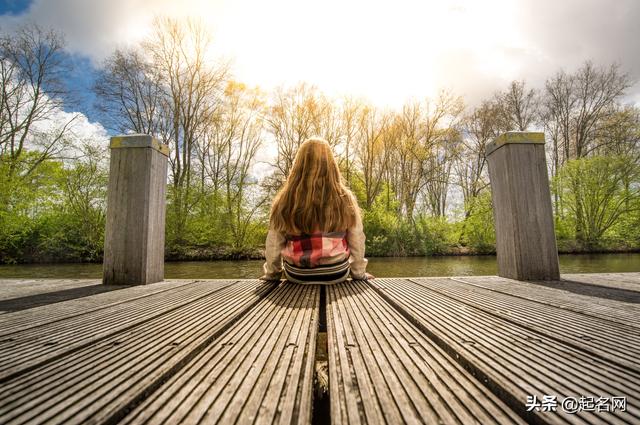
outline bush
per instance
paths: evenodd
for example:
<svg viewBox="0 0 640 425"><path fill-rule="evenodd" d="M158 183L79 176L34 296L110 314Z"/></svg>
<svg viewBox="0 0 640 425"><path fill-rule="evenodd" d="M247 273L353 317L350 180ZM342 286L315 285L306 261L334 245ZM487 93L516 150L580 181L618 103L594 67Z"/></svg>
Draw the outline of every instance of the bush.
<svg viewBox="0 0 640 425"><path fill-rule="evenodd" d="M490 191L484 191L471 201L467 207L470 212L469 216L462 222L462 231L461 240L463 244L475 252L484 254L495 253L495 246L496 240L491 195Z"/></svg>
<svg viewBox="0 0 640 425"><path fill-rule="evenodd" d="M617 233L627 231L637 222L633 218L640 208L640 170L632 157L620 156L597 156L569 161L559 170L552 183L552 189L561 201L558 207L565 223L560 223L559 227L563 237L573 237L587 247L596 249L608 243ZM573 234L562 227L573 225Z"/></svg>

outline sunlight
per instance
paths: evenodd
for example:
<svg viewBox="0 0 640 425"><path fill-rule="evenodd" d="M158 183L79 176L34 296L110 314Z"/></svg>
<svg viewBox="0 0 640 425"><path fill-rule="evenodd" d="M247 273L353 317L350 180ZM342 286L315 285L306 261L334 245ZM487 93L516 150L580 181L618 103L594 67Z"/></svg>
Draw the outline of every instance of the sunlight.
<svg viewBox="0 0 640 425"><path fill-rule="evenodd" d="M266 2L243 0L232 2L212 2L200 0L191 0L177 5L167 2L162 9L171 16L189 16L202 19L213 35L213 49L217 55L231 60L234 73L239 80L269 90L280 85L291 85L301 81L312 83L331 96L349 95L366 98L383 107L397 107L408 99L435 95L439 89L456 89L464 91L466 87L454 87L458 79L507 80L516 77L520 66L517 55L528 48L522 34L514 23L516 11L512 3L497 0L479 3L468 0L461 1L395 2L376 2L327 0L320 8L317 3L282 0ZM131 35L135 38L143 32L138 29Z"/></svg>

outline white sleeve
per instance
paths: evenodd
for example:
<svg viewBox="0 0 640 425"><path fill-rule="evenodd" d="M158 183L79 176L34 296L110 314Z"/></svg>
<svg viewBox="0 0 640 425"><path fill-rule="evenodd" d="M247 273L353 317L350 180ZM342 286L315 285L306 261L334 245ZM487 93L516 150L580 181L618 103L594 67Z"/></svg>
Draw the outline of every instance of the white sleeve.
<svg viewBox="0 0 640 425"><path fill-rule="evenodd" d="M281 251L286 241L285 237L282 233L270 228L267 235L265 246L265 255L266 261L263 266L264 275L263 278L268 279L279 279L282 271L282 264Z"/></svg>
<svg viewBox="0 0 640 425"><path fill-rule="evenodd" d="M365 245L366 237L364 233L362 220L359 214L358 214L355 225L347 231L347 241L350 251L350 258L351 276L355 279L365 279L365 272L368 261L364 256L365 252Z"/></svg>

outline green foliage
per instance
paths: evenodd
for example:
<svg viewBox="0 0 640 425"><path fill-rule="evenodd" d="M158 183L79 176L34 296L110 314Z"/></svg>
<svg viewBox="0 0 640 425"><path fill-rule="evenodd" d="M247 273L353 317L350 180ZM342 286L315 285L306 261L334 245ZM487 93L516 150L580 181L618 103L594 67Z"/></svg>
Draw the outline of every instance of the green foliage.
<svg viewBox="0 0 640 425"><path fill-rule="evenodd" d="M457 225L448 221L445 217L430 217L422 214L416 221L416 232L420 237L421 251L421 255L436 255L447 254L451 252L451 248L456 246L457 232Z"/></svg>
<svg viewBox="0 0 640 425"><path fill-rule="evenodd" d="M268 103L262 92L235 81L224 65L203 66L207 32L189 30L171 18L157 21L159 31L142 43L114 53L105 64L94 86L113 128L155 135L171 144L171 170L166 209L166 252L171 259L239 258L253 255L264 243L267 227L268 204L263 197L276 192L291 166L300 142L315 133L326 138L332 147L346 148L338 159L363 210L368 256L411 256L464 252L487 253L495 252L495 235L490 193L485 191L475 196L484 184L485 144L502 130L532 126L542 103L550 107L540 123L554 133L554 164L576 157L591 156L566 163L552 182L556 203L556 231L560 242L578 243L589 249L616 246L636 248L640 245L640 179L637 159L620 155L637 153L640 122L640 109L621 105L624 92L632 83L617 67L599 68L588 62L574 74L559 73L547 82L544 102L522 82L515 82L461 122L462 99L444 91L433 101L405 103L401 111L386 111L356 99L339 104L303 83L290 90L278 89ZM70 122L58 123L56 131L36 131L38 121L59 119L52 111L65 108L65 90L58 77L67 67L56 54L65 46L58 34L26 27L14 34L0 36L1 76L6 87L0 113L0 263L39 261L101 261L104 241L107 171L98 143L85 144L82 160L54 160L77 142ZM278 167L260 190L250 171L262 142L269 132L277 145ZM454 180L469 200L462 221L454 222L425 214L424 209L444 215L446 195ZM171 55L172 61L155 60ZM194 84L178 84L182 79Z"/></svg>
<svg viewBox="0 0 640 425"><path fill-rule="evenodd" d="M610 229L607 233L608 239L619 246L622 249L631 249L640 246L640 209L636 209L626 214L623 214Z"/></svg>
<svg viewBox="0 0 640 425"><path fill-rule="evenodd" d="M0 262L11 263L21 262L23 259L31 257L38 248L40 241L39 235L43 233L42 224L38 223L38 218L56 204L60 191L56 189L55 182L61 171L61 163L45 162L27 177L23 177L24 169L20 166L27 163L27 160L35 154L25 153L25 161L18 163L12 174L8 173L8 163L0 160Z"/></svg>
<svg viewBox="0 0 640 425"><path fill-rule="evenodd" d="M476 197L472 199L466 209L471 212L462 224L462 230L461 239L462 243L476 253L491 253L495 252L495 231L491 195L490 191L484 191Z"/></svg>
<svg viewBox="0 0 640 425"><path fill-rule="evenodd" d="M385 187L381 194L377 197L370 209L364 211L363 218L364 229L367 238L366 251L368 256L416 256L444 254L449 252L451 247L455 242L455 225L450 223L444 218L432 217L422 214L412 221L398 216L397 212L398 204L395 200L395 195Z"/></svg>
<svg viewBox="0 0 640 425"><path fill-rule="evenodd" d="M61 161L45 160L25 178L21 177L22 169L15 170L14 177L9 180L0 160L0 263L101 261L104 241L105 205L108 170L95 159L77 161L66 166ZM564 251L603 249L634 249L640 245L640 182L636 166L629 158L608 156L577 160L568 162L552 182L552 190L559 200L555 228L560 249ZM467 217L456 222L418 212L411 220L403 216L393 190L385 184L371 207L362 211L367 244L366 256L416 256L460 253L495 253L495 235L490 192L484 191L463 208L470 213ZM169 185L166 228L168 257L176 259L258 258L266 237L268 205L246 222L242 244L234 235L232 219L238 221L236 213L248 218L249 210L243 205L228 208L226 195L206 189L200 194L194 187L188 198L188 212L185 223L176 223L175 194ZM359 179L353 178L351 188L363 206L364 202L364 189ZM584 240L578 239L576 229L581 229Z"/></svg>
<svg viewBox="0 0 640 425"><path fill-rule="evenodd" d="M366 246L366 251L368 255L377 256L385 256L402 255L403 245L398 243L398 236L400 225L400 221L395 213L387 209L382 203L374 202L372 209L363 211L363 223L367 241Z"/></svg>
<svg viewBox="0 0 640 425"><path fill-rule="evenodd" d="M572 216L567 216L563 217L555 217L554 228L555 232L558 243L566 243L569 241L573 241L575 237L575 218Z"/></svg>
<svg viewBox="0 0 640 425"><path fill-rule="evenodd" d="M640 207L640 175L637 164L631 157L617 155L613 156L596 156L569 161L562 167L553 180L552 189L559 199L560 220L557 227L561 230L560 234L566 238L573 238L590 248L599 248L612 239L624 235L626 231L636 234L632 229L637 220L638 211ZM571 226L574 232L568 231Z"/></svg>
<svg viewBox="0 0 640 425"><path fill-rule="evenodd" d="M105 209L104 200L106 192L107 172L99 167L95 161L78 162L71 168L65 169L61 161L48 160L43 162L26 177L18 170L11 179L7 179L7 174L3 173L0 212L0 263L32 262L87 261L101 261L104 242ZM36 155L30 152L25 155Z"/></svg>

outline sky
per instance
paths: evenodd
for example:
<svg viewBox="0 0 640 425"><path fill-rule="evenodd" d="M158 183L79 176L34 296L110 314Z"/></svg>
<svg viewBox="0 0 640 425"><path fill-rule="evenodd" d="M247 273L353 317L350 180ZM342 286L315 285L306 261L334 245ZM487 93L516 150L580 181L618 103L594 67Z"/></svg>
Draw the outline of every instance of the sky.
<svg viewBox="0 0 640 425"><path fill-rule="evenodd" d="M115 48L135 44L149 33L154 15L193 16L202 20L212 32L214 55L231 60L233 74L237 80L269 90L280 85L292 85L300 81L309 82L331 96L351 95L365 98L382 107L398 108L405 100L432 97L441 89L448 89L464 97L467 104L474 105L497 90L504 89L511 80L526 80L532 87L542 87L545 80L559 70L575 71L587 58L602 66L617 61L636 83L629 92L627 101L640 104L640 0L489 0L388 1L332 0L317 1L295 0L250 1L182 0L0 0L0 30L9 31L22 23L33 22L65 33L68 53L77 67L68 78L82 100L77 107L91 122L99 121L91 88L94 73Z"/></svg>

